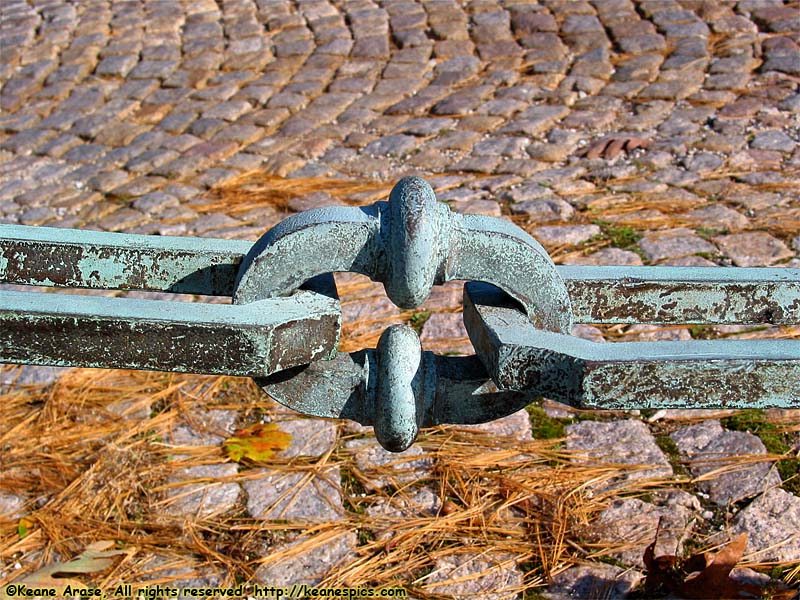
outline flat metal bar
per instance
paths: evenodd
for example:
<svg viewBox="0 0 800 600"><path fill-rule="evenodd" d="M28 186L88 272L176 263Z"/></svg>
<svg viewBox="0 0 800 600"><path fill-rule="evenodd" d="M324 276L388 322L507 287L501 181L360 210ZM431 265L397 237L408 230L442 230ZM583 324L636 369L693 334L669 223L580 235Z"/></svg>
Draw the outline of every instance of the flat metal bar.
<svg viewBox="0 0 800 600"><path fill-rule="evenodd" d="M465 287L464 304L465 325L478 355L499 389L537 393L575 406L609 409L652 408L712 408L800 407L800 341L781 340L599 343L536 329L505 294L496 288L483 284L470 284Z"/></svg>
<svg viewBox="0 0 800 600"><path fill-rule="evenodd" d="M238 267L253 246L252 242L206 238L151 236L0 224L0 283L105 289L134 289L196 294L232 296ZM636 323L671 324L791 324L800 322L800 268L779 268L558 266L557 270L568 288L575 322L605 324Z"/></svg>
<svg viewBox="0 0 800 600"><path fill-rule="evenodd" d="M583 323L610 324L633 323L671 324L770 324L783 325L800 323L800 268L658 267L630 267L558 266L558 272L565 281L571 299L575 322Z"/></svg>
<svg viewBox="0 0 800 600"><path fill-rule="evenodd" d="M252 242L218 239L140 235L79 230L0 224L0 283L102 289L166 291L175 293L232 296L236 274L244 256L252 246Z"/></svg>
<svg viewBox="0 0 800 600"><path fill-rule="evenodd" d="M262 300L242 305L193 303L24 292L0 291L0 362L45 365L135 369L249 376L265 376L284 369L335 355L340 331L340 308L338 299L308 291L300 291L289 297Z"/></svg>

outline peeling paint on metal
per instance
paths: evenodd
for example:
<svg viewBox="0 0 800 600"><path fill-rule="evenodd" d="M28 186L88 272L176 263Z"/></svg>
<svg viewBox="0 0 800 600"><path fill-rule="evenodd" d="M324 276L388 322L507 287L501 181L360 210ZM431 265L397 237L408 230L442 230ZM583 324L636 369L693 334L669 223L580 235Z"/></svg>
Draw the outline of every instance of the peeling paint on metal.
<svg viewBox="0 0 800 600"><path fill-rule="evenodd" d="M533 392L580 407L617 409L682 407L709 408L793 407L800 404L800 340L782 340L647 342L600 344L574 337L536 329L499 289L487 285L469 284L465 288L465 324L476 351L500 388Z"/></svg>
<svg viewBox="0 0 800 600"><path fill-rule="evenodd" d="M242 241L139 235L0 224L0 283L100 289L129 289L166 291L180 293L231 296L237 269L252 243Z"/></svg>
<svg viewBox="0 0 800 600"><path fill-rule="evenodd" d="M557 268L569 290L576 321L584 323L725 324L791 324L800 322L800 269L792 268L658 267L592 267L562 266Z"/></svg>
<svg viewBox="0 0 800 600"><path fill-rule="evenodd" d="M535 239L511 223L491 217L453 214L423 179L409 176L395 185L388 200L365 207L327 207L290 216L255 242L134 235L0 224L0 283L107 289L138 289L233 297L232 306L0 291L0 362L149 369L253 376L279 403L313 416L347 418L375 427L378 440L387 449L400 452L412 444L420 427L444 423L479 423L509 415L542 394L581 407L616 409L652 407L795 407L800 405L800 341L788 340L660 342L597 344L570 336L573 321L593 323L800 323L800 270L787 268L557 267ZM464 320L478 356L453 358L422 351L416 332L403 325L386 329L377 348L346 354L336 353L342 321L332 271L358 272L384 284L389 299L403 308L416 307L429 296L432 286L453 280L473 281L465 287Z"/></svg>
<svg viewBox="0 0 800 600"><path fill-rule="evenodd" d="M82 297L24 292L0 291L0 362L46 365L125 368L249 376L264 376L280 369L332 356L336 349L340 324L340 309L337 300L302 290L290 298L269 299L243 306L216 304L186 303L122 298ZM312 349L306 341L312 336L319 344ZM279 345L280 361L275 355Z"/></svg>

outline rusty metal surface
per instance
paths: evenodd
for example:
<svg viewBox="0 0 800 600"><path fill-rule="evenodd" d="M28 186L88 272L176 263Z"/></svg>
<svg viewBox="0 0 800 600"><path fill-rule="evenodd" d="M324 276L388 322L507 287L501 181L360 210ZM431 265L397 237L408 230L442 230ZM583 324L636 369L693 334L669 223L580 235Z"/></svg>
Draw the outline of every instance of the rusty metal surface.
<svg viewBox="0 0 800 600"><path fill-rule="evenodd" d="M245 255L261 253L251 242L206 238L202 239L162 236L150 236L0 224L0 283L103 289L138 289L209 295L232 296L238 271ZM568 290L575 322L585 323L790 324L800 321L800 273L798 269L777 268L557 266L556 270ZM342 234L340 227L348 225L346 236L352 236L354 222L367 230L354 238L360 242L375 234L376 221L366 218L359 220L361 214L377 219L379 214L370 207L352 210L339 207L335 209L321 209L313 214L301 213L292 218L296 227L310 227L322 220L331 223L347 209L347 221L325 231L323 237L332 240ZM369 252L360 252L351 268L358 271L375 270L377 258ZM463 216L463 237L472 237L487 222ZM273 230L259 244L263 250L267 241L281 236L280 230ZM322 246L316 258L323 261L331 248ZM463 268L450 266L452 279ZM298 285L299 277L283 287ZM489 268L504 269L500 263Z"/></svg>
<svg viewBox="0 0 800 600"><path fill-rule="evenodd" d="M263 376L292 366L330 357L336 352L340 330L340 308L337 299L308 291L301 291L288 298L269 299L241 306L98 297L0 291L0 362L43 365L121 368L249 376Z"/></svg>
<svg viewBox="0 0 800 600"><path fill-rule="evenodd" d="M464 296L464 318L470 338L485 366L500 389L525 391L542 395L576 406L590 408L623 409L637 408L790 407L800 404L800 341L782 340L599 343L537 329L501 290L484 284L467 284Z"/></svg>
<svg viewBox="0 0 800 600"><path fill-rule="evenodd" d="M243 257L253 244L245 241L140 235L0 224L0 283L80 288L165 291L177 293L232 296L235 276Z"/></svg>
<svg viewBox="0 0 800 600"><path fill-rule="evenodd" d="M754 324L765 323L778 325L800 323L800 269L792 268L660 267L625 267L561 266L557 268L569 291L576 322L586 323L721 324Z"/></svg>
<svg viewBox="0 0 800 600"><path fill-rule="evenodd" d="M98 297L83 297L77 302L75 296L3 291L0 295L0 362L46 365L121 368L250 376L263 376L285 368L332 356L336 349L340 324L340 312L337 300L302 290L290 298L269 299L241 306Z"/></svg>

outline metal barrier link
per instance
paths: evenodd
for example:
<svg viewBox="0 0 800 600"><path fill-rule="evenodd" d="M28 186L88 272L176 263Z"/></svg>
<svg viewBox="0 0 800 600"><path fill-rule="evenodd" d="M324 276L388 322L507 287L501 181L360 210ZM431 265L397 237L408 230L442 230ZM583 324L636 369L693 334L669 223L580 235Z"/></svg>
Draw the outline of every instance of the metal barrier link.
<svg viewBox="0 0 800 600"><path fill-rule="evenodd" d="M445 423L481 423L513 413L542 395L577 406L607 409L673 407L800 407L800 340L594 343L571 336L573 323L726 324L739 323L800 324L800 269L772 268L556 267L544 249L523 230L499 218L451 213L423 179L408 176L395 185L388 200L365 207L328 207L289 216L254 244L222 240L129 235L0 224L0 283L78 288L161 291L231 297L231 305L0 291L0 362L48 365L143 369L250 376L279 403L312 416L346 418L374 427L377 439L389 451L403 451L411 445L422 427ZM389 298L398 306L412 309L426 300L434 284L466 279L464 320L477 356L440 356L423 350L415 330L399 324L384 331L376 348L337 354L342 318L332 272L357 272L383 283Z"/></svg>

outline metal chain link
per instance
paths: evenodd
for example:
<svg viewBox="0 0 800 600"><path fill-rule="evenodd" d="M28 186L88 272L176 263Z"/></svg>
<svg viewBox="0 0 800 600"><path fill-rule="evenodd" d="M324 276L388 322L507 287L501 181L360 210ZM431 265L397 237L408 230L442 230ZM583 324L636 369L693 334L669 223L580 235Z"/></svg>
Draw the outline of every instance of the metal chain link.
<svg viewBox="0 0 800 600"><path fill-rule="evenodd" d="M423 179L412 177L399 181L387 201L364 207L327 207L299 213L284 220L255 243L220 240L130 235L0 224L0 283L79 288L159 291L232 297L231 305L0 291L0 362L48 365L145 369L250 376L278 402L312 416L347 418L374 427L378 441L387 449L400 452L412 444L421 427L444 423L480 423L508 415L543 395L580 407L617 408L800 406L800 340L594 343L571 336L573 323L800 323L800 269L617 267L556 267L543 248L523 230L499 218L451 213ZM385 329L376 348L337 354L342 314L331 272L358 272L384 284L387 295L398 307L413 308L425 301L433 286L452 280L467 280L465 288L464 320L477 356L440 356L423 350L415 330L400 324Z"/></svg>

